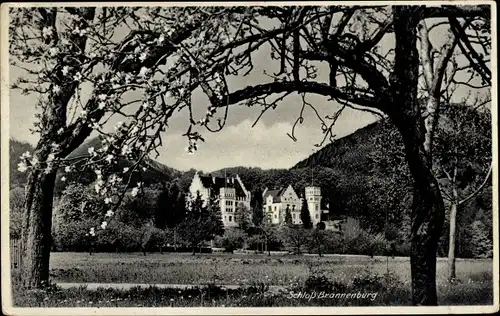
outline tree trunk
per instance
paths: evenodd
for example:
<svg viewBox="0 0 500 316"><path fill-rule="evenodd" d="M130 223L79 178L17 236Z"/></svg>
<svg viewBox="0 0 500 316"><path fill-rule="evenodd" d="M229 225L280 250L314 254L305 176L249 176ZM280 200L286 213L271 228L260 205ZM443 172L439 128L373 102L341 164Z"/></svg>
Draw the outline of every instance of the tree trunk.
<svg viewBox="0 0 500 316"><path fill-rule="evenodd" d="M394 16L395 46L395 67L390 79L391 87L391 109L388 113L400 132L404 143L407 162L414 181L414 192L412 210L412 224L411 255L412 301L413 305L437 305L436 272L436 254L445 214L444 206L438 183L432 171L431 160L424 147L425 135L425 128L417 98L419 59L417 48L417 39L416 28L421 18L422 8L413 6L395 6L393 12Z"/></svg>
<svg viewBox="0 0 500 316"><path fill-rule="evenodd" d="M49 278L49 266L50 252L52 240L52 220L53 194L56 175L56 171L51 171L47 173L38 170L30 173L28 177L28 182L26 188L26 199L24 213L24 219L22 237L22 247L23 259L22 257L23 281L22 283L25 288L40 288L48 284Z"/></svg>
<svg viewBox="0 0 500 316"><path fill-rule="evenodd" d="M449 232L449 238L448 261L448 281L453 281L456 277L455 261L455 257L456 223L456 219L458 206L458 202L456 199L452 201L450 213ZM456 192L456 188L453 188L453 191Z"/></svg>

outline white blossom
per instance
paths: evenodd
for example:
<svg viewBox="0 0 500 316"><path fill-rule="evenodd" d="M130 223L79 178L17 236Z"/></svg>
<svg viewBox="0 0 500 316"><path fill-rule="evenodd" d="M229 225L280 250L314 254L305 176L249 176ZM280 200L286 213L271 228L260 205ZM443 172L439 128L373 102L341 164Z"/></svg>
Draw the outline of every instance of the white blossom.
<svg viewBox="0 0 500 316"><path fill-rule="evenodd" d="M69 66L64 66L62 69L62 74L66 76L69 72Z"/></svg>
<svg viewBox="0 0 500 316"><path fill-rule="evenodd" d="M110 154L108 154L105 159L108 163L111 163L113 161L114 157L114 155Z"/></svg>
<svg viewBox="0 0 500 316"><path fill-rule="evenodd" d="M65 131L63 130L65 129L61 128L59 130L58 128L57 134L60 135Z"/></svg>
<svg viewBox="0 0 500 316"><path fill-rule="evenodd" d="M22 159L26 159L31 157L31 153L28 151L26 151L26 152L22 154L20 158Z"/></svg>
<svg viewBox="0 0 500 316"><path fill-rule="evenodd" d="M31 161L31 165L34 166L36 166L37 165L39 161L38 157L35 156Z"/></svg>
<svg viewBox="0 0 500 316"><path fill-rule="evenodd" d="M165 38L165 37L162 33L157 40L157 43L160 44L164 42Z"/></svg>
<svg viewBox="0 0 500 316"><path fill-rule="evenodd" d="M21 172L25 172L28 169L26 163L24 162L20 162L18 165L18 166L17 170Z"/></svg>
<svg viewBox="0 0 500 316"><path fill-rule="evenodd" d="M115 130L116 130L120 129L123 125L124 123L121 121L119 121L115 126ZM112 142L112 138L110 137L108 137L108 142Z"/></svg>
<svg viewBox="0 0 500 316"><path fill-rule="evenodd" d="M101 95L98 95L98 99L101 100L106 100L107 99L107 95L103 94L99 94Z"/></svg>
<svg viewBox="0 0 500 316"><path fill-rule="evenodd" d="M139 75L139 76L143 78L146 77L150 70L146 67L143 66L140 70Z"/></svg>
<svg viewBox="0 0 500 316"><path fill-rule="evenodd" d="M104 200L105 204L108 204L112 202L112 199L108 197L107 196Z"/></svg>
<svg viewBox="0 0 500 316"><path fill-rule="evenodd" d="M125 144L122 148L122 152L121 150L122 155L126 155L131 153L132 152L131 148L127 145Z"/></svg>
<svg viewBox="0 0 500 316"><path fill-rule="evenodd" d="M95 147L92 147L88 148L88 153L93 156L97 155L96 154L94 148Z"/></svg>
<svg viewBox="0 0 500 316"><path fill-rule="evenodd" d="M64 176L62 176L60 180L63 182L67 181L66 180L66 177Z"/></svg>
<svg viewBox="0 0 500 316"><path fill-rule="evenodd" d="M80 113L80 117L85 118L87 115L88 114L86 110L82 110Z"/></svg>
<svg viewBox="0 0 500 316"><path fill-rule="evenodd" d="M53 85L52 89L53 93L58 94L61 90L59 86L57 85Z"/></svg>
<svg viewBox="0 0 500 316"><path fill-rule="evenodd" d="M80 81L82 78L82 76L80 72L77 72L73 77L74 81Z"/></svg>
<svg viewBox="0 0 500 316"><path fill-rule="evenodd" d="M52 153L51 153L48 155L47 162L50 162L54 160L55 159L55 155Z"/></svg>
<svg viewBox="0 0 500 316"><path fill-rule="evenodd" d="M140 188L134 187L131 192L131 194L133 197L137 196L139 189Z"/></svg>
<svg viewBox="0 0 500 316"><path fill-rule="evenodd" d="M134 126L130 131L131 134L136 134L139 130L140 129L136 126Z"/></svg>
<svg viewBox="0 0 500 316"><path fill-rule="evenodd" d="M124 167L123 169L123 173L124 173L128 172L129 168L128 167Z"/></svg>
<svg viewBox="0 0 500 316"><path fill-rule="evenodd" d="M53 28L51 27L44 27L42 30L43 37L47 38L51 36L53 33Z"/></svg>
<svg viewBox="0 0 500 316"><path fill-rule="evenodd" d="M131 75L127 73L125 76L125 81L127 84L131 82L132 78L132 75Z"/></svg>
<svg viewBox="0 0 500 316"><path fill-rule="evenodd" d="M149 107L149 102L147 101L145 101L142 105L143 108L146 109Z"/></svg>
<svg viewBox="0 0 500 316"><path fill-rule="evenodd" d="M90 227L90 234L91 236L95 236L95 230L93 226L91 229Z"/></svg>
<svg viewBox="0 0 500 316"><path fill-rule="evenodd" d="M139 59L141 62L145 62L143 61L146 60L148 56L148 53L146 52L142 52L140 55Z"/></svg>
<svg viewBox="0 0 500 316"><path fill-rule="evenodd" d="M107 224L106 220L105 222L104 220L101 225L101 228L104 229L106 228Z"/></svg>
<svg viewBox="0 0 500 316"><path fill-rule="evenodd" d="M66 166L65 168L65 172L71 172L72 169L71 166Z"/></svg>
<svg viewBox="0 0 500 316"><path fill-rule="evenodd" d="M53 47L49 49L49 52L50 56L54 57L55 56L56 56L59 51L57 47Z"/></svg>
<svg viewBox="0 0 500 316"><path fill-rule="evenodd" d="M105 215L106 217L110 217L114 215L114 212L112 210L108 210L106 214Z"/></svg>

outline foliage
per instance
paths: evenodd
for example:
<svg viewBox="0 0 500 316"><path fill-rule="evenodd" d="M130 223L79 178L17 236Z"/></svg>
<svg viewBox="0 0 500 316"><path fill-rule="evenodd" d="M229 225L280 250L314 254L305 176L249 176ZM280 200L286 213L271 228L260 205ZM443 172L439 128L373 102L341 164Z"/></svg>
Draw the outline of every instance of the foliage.
<svg viewBox="0 0 500 316"><path fill-rule="evenodd" d="M223 248L228 252L232 252L237 249L241 249L242 248L246 238L244 232L239 229L225 229L224 233L221 237L217 238L215 244Z"/></svg>
<svg viewBox="0 0 500 316"><path fill-rule="evenodd" d="M9 221L10 225L9 232L10 238L17 239L21 237L22 224L23 214L23 209L25 197L25 192L24 188L20 187L15 187L10 190L9 195L9 205L10 209L9 214Z"/></svg>
<svg viewBox="0 0 500 316"><path fill-rule="evenodd" d="M215 236L219 236L223 235L224 231L220 213L219 204L214 198L210 198L206 204L202 199L201 196L198 192L197 196L190 200L186 216L183 222L180 223L178 228L179 234L183 240L187 242L193 249L193 253L197 247L204 241L212 240Z"/></svg>
<svg viewBox="0 0 500 316"><path fill-rule="evenodd" d="M245 204L241 202L236 206L235 215L235 219L237 223L239 228L244 232L247 232L251 224L250 214L250 210L244 205Z"/></svg>
<svg viewBox="0 0 500 316"><path fill-rule="evenodd" d="M493 255L493 245L491 239L487 237L489 232L486 231L485 226L481 221L474 221L471 225L472 238L471 239L471 248L472 255L476 258L491 258Z"/></svg>
<svg viewBox="0 0 500 316"><path fill-rule="evenodd" d="M259 189L255 189L257 190L252 191L252 198L250 206L251 206L252 212L252 222L255 227L256 227L260 226L264 218L263 199L263 191Z"/></svg>
<svg viewBox="0 0 500 316"><path fill-rule="evenodd" d="M293 226L293 221L290 208L287 204L287 206L285 210L284 221L285 225L291 226L292 224Z"/></svg>
<svg viewBox="0 0 500 316"><path fill-rule="evenodd" d="M307 200L305 196L302 201L302 205L300 214L300 218L302 222L303 227L306 229L311 229L313 225L312 222L310 213Z"/></svg>
<svg viewBox="0 0 500 316"><path fill-rule="evenodd" d="M282 226L281 229L281 237L287 247L292 250L296 254L301 254L302 247L306 245L308 241L310 234L310 230L295 226Z"/></svg>

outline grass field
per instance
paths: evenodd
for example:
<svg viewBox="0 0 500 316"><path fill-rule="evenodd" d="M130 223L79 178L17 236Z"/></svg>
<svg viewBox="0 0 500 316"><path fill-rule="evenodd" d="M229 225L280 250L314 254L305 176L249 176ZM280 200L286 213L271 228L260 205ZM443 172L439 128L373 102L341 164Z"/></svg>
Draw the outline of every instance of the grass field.
<svg viewBox="0 0 500 316"><path fill-rule="evenodd" d="M410 305L410 266L408 258L389 258L388 264L384 258L374 258L355 256L312 257L287 255L283 256L212 254L195 255L185 254L150 254L146 256L136 253L119 254L111 253L99 253L91 255L87 253L52 253L51 258L51 268L52 282L93 283L203 284L211 284L213 290L207 294L205 290L143 289L134 289L122 291L112 289L92 291L80 288L47 292L36 297L17 292L14 296L17 300L17 304L25 306L205 306L252 306L361 305ZM440 304L453 305L491 304L493 299L492 286L492 260L457 260L457 282L453 284L446 282L446 261L439 259L437 277ZM373 275L384 275L388 269L393 278L375 282L369 281L367 287L380 292L376 301L305 300L292 300L283 293L272 293L264 288L271 285L279 285L288 290L303 288L309 276L322 275L350 290L365 290L364 285L354 284L353 279L373 280ZM216 287L230 284L241 285L243 290L224 291Z"/></svg>
<svg viewBox="0 0 500 316"><path fill-rule="evenodd" d="M264 282L274 285L288 285L292 282L304 282L311 272L322 272L332 279L344 282L349 281L354 275L367 272L387 273L387 263L385 258L372 258L360 256L346 256L324 257L300 256L233 255L225 254L206 254L193 256L189 254L149 254L145 256L138 253L99 253L91 255L87 253L51 253L51 273L54 282L122 283L151 283L200 284L208 282L222 284L239 284L253 282ZM465 283L491 280L492 260L458 260L457 262L457 278ZM389 258L388 271L395 273L402 282L410 281L410 264L408 258ZM437 268L438 284L446 281L446 261L439 259Z"/></svg>

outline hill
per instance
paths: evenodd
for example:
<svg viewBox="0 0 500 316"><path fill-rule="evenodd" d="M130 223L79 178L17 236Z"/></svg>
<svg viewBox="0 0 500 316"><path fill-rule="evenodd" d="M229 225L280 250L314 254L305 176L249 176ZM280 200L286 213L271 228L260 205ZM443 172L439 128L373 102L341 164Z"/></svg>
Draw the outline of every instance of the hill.
<svg viewBox="0 0 500 316"><path fill-rule="evenodd" d="M182 172L162 164L148 157L146 157L141 163L140 167L138 172L132 176L132 183L140 181L146 186L158 183L168 182L182 176ZM102 146L101 140L99 137L95 137L88 140L68 155L68 159L79 157L89 157L88 149L92 147L96 150ZM83 184L89 184L95 180L95 174L89 168L76 174L71 174L65 175L68 180L76 180ZM119 173L126 167L132 167L135 163L126 159L121 159L112 167L111 171ZM58 175L56 182L56 194L61 192L63 188L63 184L60 180L62 174L61 171Z"/></svg>

